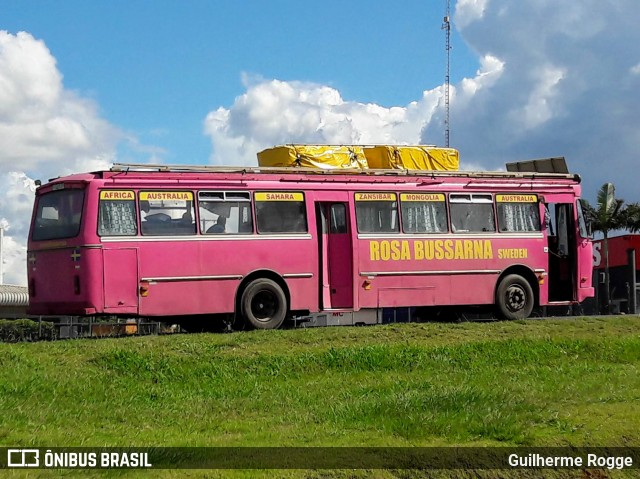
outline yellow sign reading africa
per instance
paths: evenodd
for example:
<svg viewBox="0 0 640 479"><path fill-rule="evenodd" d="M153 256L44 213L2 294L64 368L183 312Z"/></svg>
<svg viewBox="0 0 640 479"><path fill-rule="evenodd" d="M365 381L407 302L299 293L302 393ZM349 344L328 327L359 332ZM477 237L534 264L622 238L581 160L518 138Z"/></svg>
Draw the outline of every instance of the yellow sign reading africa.
<svg viewBox="0 0 640 479"><path fill-rule="evenodd" d="M100 200L134 200L135 196L133 191L111 190L102 190L100 193Z"/></svg>

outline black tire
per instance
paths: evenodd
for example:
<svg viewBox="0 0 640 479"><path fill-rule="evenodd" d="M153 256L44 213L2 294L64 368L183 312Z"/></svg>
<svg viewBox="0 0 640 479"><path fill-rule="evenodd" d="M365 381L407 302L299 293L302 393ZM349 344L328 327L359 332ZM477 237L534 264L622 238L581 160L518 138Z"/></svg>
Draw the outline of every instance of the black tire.
<svg viewBox="0 0 640 479"><path fill-rule="evenodd" d="M241 315L247 326L256 329L275 329L279 328L285 319L287 314L287 301L286 296L281 287L275 282L269 279L261 278L253 281L247 285L242 294L240 306L241 311Z"/></svg>
<svg viewBox="0 0 640 479"><path fill-rule="evenodd" d="M529 282L521 276L516 274L511 274L503 278L498 287L496 293L496 304L499 316L503 319L510 320L525 319L531 315L535 302L533 290Z"/></svg>

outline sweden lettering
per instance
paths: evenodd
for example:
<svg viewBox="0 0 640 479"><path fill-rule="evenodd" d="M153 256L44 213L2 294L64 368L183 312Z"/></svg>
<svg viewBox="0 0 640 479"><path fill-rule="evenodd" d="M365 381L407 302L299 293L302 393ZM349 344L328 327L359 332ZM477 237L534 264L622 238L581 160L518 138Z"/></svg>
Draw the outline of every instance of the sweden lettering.
<svg viewBox="0 0 640 479"><path fill-rule="evenodd" d="M490 240L416 240L412 241L404 240L383 240L370 242L370 257L371 261L406 260L444 260L493 259L494 255Z"/></svg>

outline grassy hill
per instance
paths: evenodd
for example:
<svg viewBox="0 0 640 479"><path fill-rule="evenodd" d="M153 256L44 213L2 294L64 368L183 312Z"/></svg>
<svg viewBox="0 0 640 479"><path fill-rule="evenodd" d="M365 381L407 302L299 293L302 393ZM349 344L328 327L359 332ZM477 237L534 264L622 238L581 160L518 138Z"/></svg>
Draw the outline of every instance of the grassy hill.
<svg viewBox="0 0 640 479"><path fill-rule="evenodd" d="M229 334L200 334L12 344L0 344L0 435L3 445L55 447L68 446L471 446L497 445L554 446L640 446L640 318L618 317L479 323L419 323L356 328L334 328L244 332ZM184 471L192 477L226 477L224 472ZM279 471L277 475L291 477L317 476L299 471ZM169 471L154 471L154 476L178 477ZM380 470L377 477L396 477Z"/></svg>

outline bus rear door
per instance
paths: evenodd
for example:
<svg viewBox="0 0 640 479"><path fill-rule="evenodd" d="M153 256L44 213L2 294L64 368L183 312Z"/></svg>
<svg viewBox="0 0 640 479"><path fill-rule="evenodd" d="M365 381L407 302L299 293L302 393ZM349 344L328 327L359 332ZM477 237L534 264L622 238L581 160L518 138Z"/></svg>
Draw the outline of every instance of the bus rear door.
<svg viewBox="0 0 640 479"><path fill-rule="evenodd" d="M321 309L349 309L353 307L353 249L348 201L345 194L344 201L327 201L317 202L319 247L320 251L321 290Z"/></svg>
<svg viewBox="0 0 640 479"><path fill-rule="evenodd" d="M120 248L118 249L103 249L104 270L104 309L105 313L120 314L138 314L138 270L137 249L133 248Z"/></svg>

